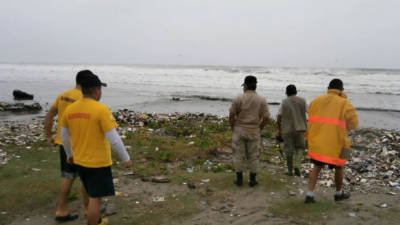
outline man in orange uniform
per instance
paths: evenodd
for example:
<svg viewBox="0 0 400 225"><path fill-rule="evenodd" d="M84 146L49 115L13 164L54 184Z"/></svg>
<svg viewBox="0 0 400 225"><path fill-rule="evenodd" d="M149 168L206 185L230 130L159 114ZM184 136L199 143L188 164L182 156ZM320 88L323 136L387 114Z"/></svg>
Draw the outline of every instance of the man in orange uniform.
<svg viewBox="0 0 400 225"><path fill-rule="evenodd" d="M82 85L83 98L70 105L65 111L61 121L61 137L69 162L76 165L79 175L89 199L87 212L88 222L90 225L105 224L105 220L101 220L100 213L101 198L115 194L111 168L112 163L111 156L111 149L117 152L121 159L125 167L130 167L132 163L119 135L116 130L117 124L111 112L107 106L98 102L101 97L101 87L106 85L94 74L85 79Z"/></svg>
<svg viewBox="0 0 400 225"><path fill-rule="evenodd" d="M340 157L342 150L350 148L350 143L346 131L357 128L358 124L358 118L354 107L347 99L341 96L343 92L343 82L339 79L333 79L329 85L327 94L318 97L312 101L309 107L309 115L307 132L306 137L308 141L308 153L314 166L310 175L309 190L306 196L305 203L314 203L314 190L320 170L327 164L330 168L335 168L335 178L336 192L334 196L335 201L346 199L350 198L350 193L342 191L344 171L344 166L347 160Z"/></svg>
<svg viewBox="0 0 400 225"><path fill-rule="evenodd" d="M81 85L84 80L91 72L87 70L84 70L77 73L76 78L76 84L75 88L66 91L59 95L46 115L45 120L45 132L48 143L52 145L58 145L60 149L59 151L60 155L60 165L62 180L60 188L59 199L57 207L55 220L59 222L65 222L75 220L79 216L76 214L70 214L67 208L67 198L72 186L73 182L77 175L77 171L75 166L67 163L67 159L60 137L60 123L57 124L57 132L55 137L52 136L53 119L57 116L60 121L65 109L70 105L76 101L82 98Z"/></svg>

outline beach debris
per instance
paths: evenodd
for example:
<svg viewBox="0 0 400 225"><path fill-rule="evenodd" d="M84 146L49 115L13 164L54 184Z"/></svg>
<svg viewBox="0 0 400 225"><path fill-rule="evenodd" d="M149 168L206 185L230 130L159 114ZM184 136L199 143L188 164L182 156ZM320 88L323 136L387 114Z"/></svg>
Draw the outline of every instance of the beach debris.
<svg viewBox="0 0 400 225"><path fill-rule="evenodd" d="M7 152L6 152L1 149L0 150L0 164L4 165L8 163L8 162L11 157L11 156L8 155Z"/></svg>
<svg viewBox="0 0 400 225"><path fill-rule="evenodd" d="M379 189L384 188L390 188L391 190L387 189L386 192L396 193L393 190L400 190L400 130L390 130L371 128L364 128L349 132L349 136L352 141L353 148L351 153L352 157L347 163L345 167L345 177L344 182L352 192L379 192ZM318 183L329 187L334 185L334 171L326 169L321 171ZM307 162L302 164L302 167L305 173L305 178L310 173L311 163Z"/></svg>
<svg viewBox="0 0 400 225"><path fill-rule="evenodd" d="M23 146L31 146L35 143L44 141L46 140L44 135L43 128L43 121L35 120L29 120L27 121L0 121L0 146L12 145Z"/></svg>
<svg viewBox="0 0 400 225"><path fill-rule="evenodd" d="M381 203L379 204L374 204L376 207L381 208L388 208L388 204L386 203Z"/></svg>
<svg viewBox="0 0 400 225"><path fill-rule="evenodd" d="M30 169L34 172L40 172L42 170L38 168L32 168Z"/></svg>
<svg viewBox="0 0 400 225"><path fill-rule="evenodd" d="M153 198L152 196L152 201L155 202L164 202L165 201L165 197L163 196L154 196Z"/></svg>
<svg viewBox="0 0 400 225"><path fill-rule="evenodd" d="M269 218L274 217L274 214L272 213L266 213L264 216Z"/></svg>
<svg viewBox="0 0 400 225"><path fill-rule="evenodd" d="M357 216L355 212L351 212L347 214L351 217L356 217Z"/></svg>
<svg viewBox="0 0 400 225"><path fill-rule="evenodd" d="M15 100L33 100L34 96L34 95L28 93L17 89L16 89L14 90L13 91L13 95Z"/></svg>
<svg viewBox="0 0 400 225"><path fill-rule="evenodd" d="M188 182L187 185L189 189L195 189L196 187L196 185L194 183Z"/></svg>
<svg viewBox="0 0 400 225"><path fill-rule="evenodd" d="M344 184L349 191L355 192L400 193L400 131L374 128L364 128L349 132L349 136L352 142L352 158L346 163ZM229 127L226 117L199 113L145 114L126 109L112 113L120 125L117 129L121 136L128 137L130 132L136 132L140 130L147 132L151 129L151 135L170 136L180 136L188 139L188 143L192 141L198 143L196 133L191 129L182 129L182 123L195 127L205 133L210 132L202 126L202 122L209 122ZM43 118L24 121L0 121L0 165L4 165L11 160L20 157L15 153L6 153L4 146L12 145L23 146L22 150L35 151L39 149L35 143L46 141L43 130ZM230 145L219 147L213 147L209 150L211 157L202 163L201 167L190 165L184 167L187 173L194 173L203 169L214 172L232 172L232 151ZM319 183L328 187L334 186L334 170L323 169L320 174ZM308 177L313 166L307 159L302 162L302 169L304 178ZM275 138L263 138L262 144L264 149L269 149L275 145ZM273 153L268 162L281 165L280 155ZM163 152L162 146L154 146L154 151ZM159 126L164 123L168 125L169 131ZM272 169L271 174L278 173ZM149 159L140 159L144 162Z"/></svg>
<svg viewBox="0 0 400 225"><path fill-rule="evenodd" d="M159 175L161 176L155 176L151 178L151 181L155 183L169 183L170 181L168 177L163 175Z"/></svg>

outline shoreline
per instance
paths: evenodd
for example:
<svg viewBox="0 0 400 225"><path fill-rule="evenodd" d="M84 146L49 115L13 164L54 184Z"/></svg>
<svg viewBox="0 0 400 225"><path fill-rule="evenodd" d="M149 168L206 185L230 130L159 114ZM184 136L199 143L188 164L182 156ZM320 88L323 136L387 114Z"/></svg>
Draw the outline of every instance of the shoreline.
<svg viewBox="0 0 400 225"><path fill-rule="evenodd" d="M180 114L185 114L189 113L213 115L223 117L227 117L229 107L231 103L229 102L196 100L186 101L176 101L171 100L167 101L158 101L150 103L137 104L121 108L115 107L111 107L112 112L116 112L120 110L125 110L134 111L139 113L159 115ZM359 128L370 128L394 130L400 130L400 124L392 122L395 121L400 121L400 112L386 111L366 111L356 110L360 123ZM0 112L0 122L15 121L13 122L19 121L24 122L34 120L39 120L43 119L46 113L46 109L41 111L33 113L10 113ZM280 105L271 104L269 107L272 119L276 120L276 116Z"/></svg>

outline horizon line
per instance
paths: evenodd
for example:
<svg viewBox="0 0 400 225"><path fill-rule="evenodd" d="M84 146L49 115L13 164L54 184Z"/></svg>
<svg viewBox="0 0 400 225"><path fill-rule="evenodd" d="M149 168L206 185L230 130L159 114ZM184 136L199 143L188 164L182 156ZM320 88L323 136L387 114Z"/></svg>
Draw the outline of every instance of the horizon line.
<svg viewBox="0 0 400 225"><path fill-rule="evenodd" d="M372 67L332 67L310 66L275 66L267 65L269 66L251 65L239 65L217 64L212 65L208 64L173 64L151 63L115 63L93 62L50 62L14 62L0 61L0 64L31 65L57 65L55 64L64 65L100 65L123 66L138 66L161 67L226 67L249 68L273 68L296 69L338 69L361 70L381 70L396 71L400 70L400 68L394 68Z"/></svg>

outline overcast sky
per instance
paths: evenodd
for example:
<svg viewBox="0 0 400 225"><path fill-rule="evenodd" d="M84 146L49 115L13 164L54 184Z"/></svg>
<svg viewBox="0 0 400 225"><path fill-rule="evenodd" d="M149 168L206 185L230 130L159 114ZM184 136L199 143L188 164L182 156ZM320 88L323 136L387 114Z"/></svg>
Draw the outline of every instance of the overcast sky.
<svg viewBox="0 0 400 225"><path fill-rule="evenodd" d="M206 65L278 66L305 67L400 68L400 0L395 0L158 0L0 0L0 62L43 63L167 64Z"/></svg>

